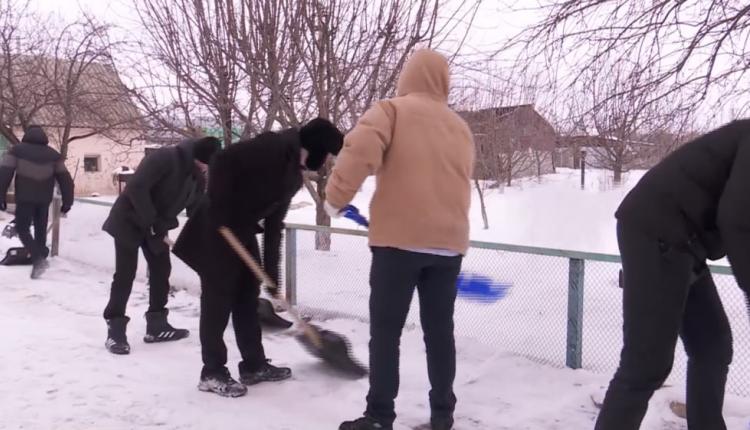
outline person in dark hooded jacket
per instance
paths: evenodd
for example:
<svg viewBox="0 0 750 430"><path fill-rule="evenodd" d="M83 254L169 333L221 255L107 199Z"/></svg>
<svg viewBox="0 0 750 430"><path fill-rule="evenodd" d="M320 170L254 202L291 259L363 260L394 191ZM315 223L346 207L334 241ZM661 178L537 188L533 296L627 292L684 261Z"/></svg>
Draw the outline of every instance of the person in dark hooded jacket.
<svg viewBox="0 0 750 430"><path fill-rule="evenodd" d="M682 339L688 358L687 383L687 422L690 429L726 430L722 412L728 369L733 353L731 329L706 261L727 256L738 284L747 296L750 287L750 119L731 122L684 145L647 172L625 198L616 212L618 241L623 264L623 345L619 367L610 383L595 429L600 430L637 430L641 424L653 392L661 387L671 370L678 336Z"/></svg>
<svg viewBox="0 0 750 430"><path fill-rule="evenodd" d="M59 185L62 198L62 213L66 214L72 207L74 196L74 184L60 153L48 146L48 137L40 126L32 125L26 131L20 144L11 147L0 163L0 210L6 210L7 206L5 197L11 182L15 175L16 229L20 239L31 256L33 266L31 276L34 280L39 277L47 266L46 258L48 254L46 243L49 207L53 197L55 181ZM32 222L34 226L34 236L31 235L30 229Z"/></svg>
<svg viewBox="0 0 750 430"><path fill-rule="evenodd" d="M219 140L211 136L199 139L187 140L174 147L162 148L144 158L115 202L102 228L115 239L116 264L109 301L103 314L108 326L106 349L115 354L128 354L130 350L126 335L126 326L130 319L126 315L126 308L137 269L138 250L140 247L148 264L149 280L149 307L146 317L147 328L144 342L149 343L179 340L189 335L188 330L174 328L167 321L168 311L167 306L171 265L167 232L179 226L177 215L186 209L189 217L203 195L205 187L205 176L210 158L222 148Z"/></svg>
<svg viewBox="0 0 750 430"><path fill-rule="evenodd" d="M212 162L207 197L193 216L188 220L174 245L173 252L201 276L201 300L200 333L203 365L198 389L236 398L247 393L245 386L265 381L277 381L291 377L291 369L269 365L264 352L257 309L261 283L228 245L218 231L221 226L229 227L278 286L280 276L280 248L284 220L292 199L303 184L302 169L319 170L329 154L338 154L343 142L343 134L329 121L318 118L297 129L263 133L251 139L234 144L220 152ZM232 378L226 366L228 352L222 338L231 314L237 342L243 361L239 363L240 384ZM255 235L264 232L263 260ZM269 289L269 293L275 297L279 291Z"/></svg>

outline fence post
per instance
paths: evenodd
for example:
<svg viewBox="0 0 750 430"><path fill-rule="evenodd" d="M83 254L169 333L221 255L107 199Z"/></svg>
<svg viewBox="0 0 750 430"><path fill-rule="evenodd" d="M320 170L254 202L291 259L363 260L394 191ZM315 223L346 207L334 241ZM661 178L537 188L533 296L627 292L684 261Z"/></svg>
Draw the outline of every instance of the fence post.
<svg viewBox="0 0 750 430"><path fill-rule="evenodd" d="M53 199L52 210L52 234L51 243L50 256L55 257L59 255L59 244L60 228L61 206L62 205L60 196L56 191Z"/></svg>
<svg viewBox="0 0 750 430"><path fill-rule="evenodd" d="M285 258L285 296L289 304L293 305L297 305L297 241L296 239L297 233L295 229L286 229Z"/></svg>
<svg viewBox="0 0 750 430"><path fill-rule="evenodd" d="M582 346L583 338L582 334L583 324L583 301L585 264L584 260L572 258L569 261L569 278L568 301L567 333L566 354L566 366L570 368L577 369L582 368Z"/></svg>

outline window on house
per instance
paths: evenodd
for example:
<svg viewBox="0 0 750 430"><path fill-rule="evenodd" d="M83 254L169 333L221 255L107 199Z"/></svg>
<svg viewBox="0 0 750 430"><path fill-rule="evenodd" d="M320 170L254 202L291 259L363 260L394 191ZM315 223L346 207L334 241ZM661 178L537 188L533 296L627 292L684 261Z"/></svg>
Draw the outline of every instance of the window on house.
<svg viewBox="0 0 750 430"><path fill-rule="evenodd" d="M85 155L84 158L84 172L100 172L100 155Z"/></svg>

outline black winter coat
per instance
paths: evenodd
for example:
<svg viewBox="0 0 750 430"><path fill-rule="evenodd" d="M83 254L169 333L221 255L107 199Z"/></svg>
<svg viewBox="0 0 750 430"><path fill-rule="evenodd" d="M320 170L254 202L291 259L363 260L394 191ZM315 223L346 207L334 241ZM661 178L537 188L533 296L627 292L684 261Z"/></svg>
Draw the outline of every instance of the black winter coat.
<svg viewBox="0 0 750 430"><path fill-rule="evenodd" d="M71 176L65 166L64 161L60 153L48 146L48 141L41 128L31 127L24 136L23 142L12 146L5 155L0 163L0 199L4 200L11 182L15 174L15 198L17 202L44 205L48 205L52 202L55 182L59 183L62 199L62 208L66 211L72 206L74 197L74 184Z"/></svg>
<svg viewBox="0 0 750 430"><path fill-rule="evenodd" d="M302 185L302 169L300 165L300 149L299 132L295 129L289 129L278 133L270 132L264 133L250 140L237 143L219 152L212 162L209 172L208 194L201 208L188 220L176 242L172 252L204 278L223 280L232 279L245 269L243 264L218 232L218 226L228 226L246 246L258 233L264 232L262 264L269 275L278 285L280 276L280 249L284 219L292 199ZM263 220L263 227L258 226Z"/></svg>
<svg viewBox="0 0 750 430"><path fill-rule="evenodd" d="M187 209L189 217L198 205L205 188L205 179L195 165L193 155L193 146L196 140L187 140L176 146L162 148L143 159L134 173L129 179L125 188L114 204L103 226L103 230L107 232L117 240L131 247L136 248L151 236L152 229L156 237L163 237L170 230L175 228L179 225L177 217L182 210Z"/></svg>
<svg viewBox="0 0 750 430"><path fill-rule="evenodd" d="M672 245L688 247L701 258L718 259L727 255L739 284L745 291L750 292L750 120L737 120L706 134L682 146L649 171L644 176L625 198L615 214L618 220Z"/></svg>

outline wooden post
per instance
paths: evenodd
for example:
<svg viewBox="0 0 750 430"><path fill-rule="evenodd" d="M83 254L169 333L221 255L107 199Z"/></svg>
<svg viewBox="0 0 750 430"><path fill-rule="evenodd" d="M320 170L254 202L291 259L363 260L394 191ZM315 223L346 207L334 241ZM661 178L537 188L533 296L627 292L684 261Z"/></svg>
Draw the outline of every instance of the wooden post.
<svg viewBox="0 0 750 430"><path fill-rule="evenodd" d="M57 187L53 200L52 209L52 241L50 253L51 257L55 257L59 255L60 222L61 214L61 197L57 191Z"/></svg>
<svg viewBox="0 0 750 430"><path fill-rule="evenodd" d="M581 189L584 190L585 188L585 181L586 159L586 151L584 148L581 152L580 164L581 166Z"/></svg>

